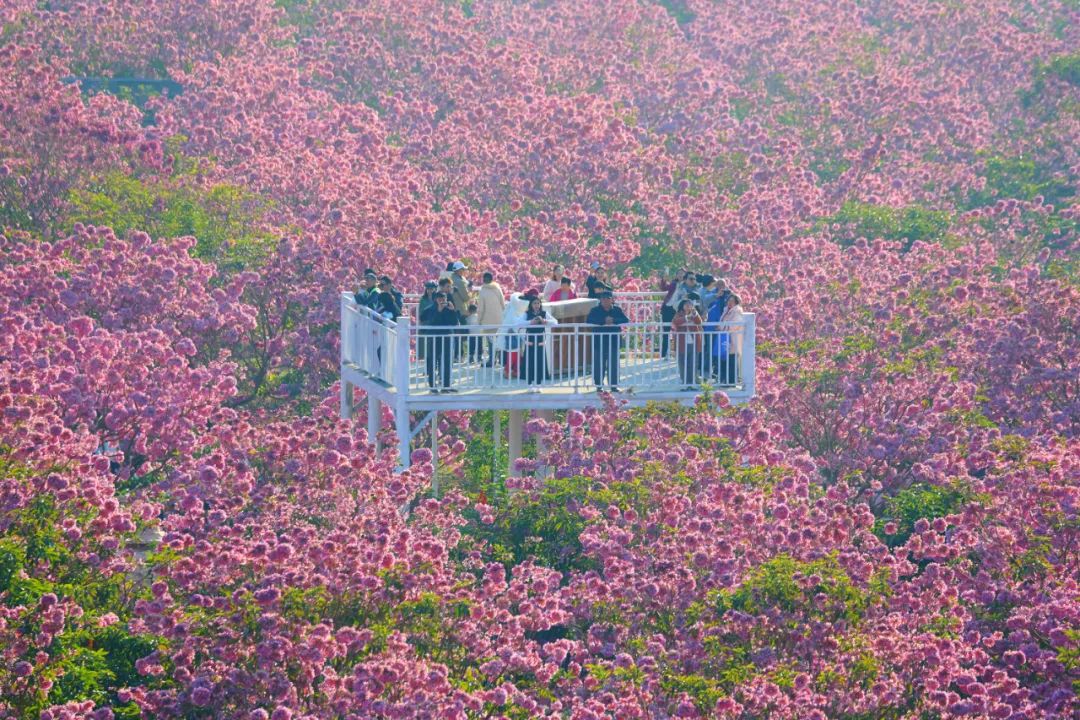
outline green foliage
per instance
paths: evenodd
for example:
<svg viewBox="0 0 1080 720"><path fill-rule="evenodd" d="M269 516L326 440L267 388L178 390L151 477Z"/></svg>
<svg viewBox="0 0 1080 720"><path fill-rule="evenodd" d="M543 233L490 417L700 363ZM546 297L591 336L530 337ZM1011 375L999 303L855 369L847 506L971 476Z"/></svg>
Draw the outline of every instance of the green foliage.
<svg viewBox="0 0 1080 720"><path fill-rule="evenodd" d="M675 270L689 267L690 263L686 254L677 248L674 243L666 242L664 237L657 237L653 244L643 244L639 254L629 265L629 270L639 277L645 278L658 276L668 279Z"/></svg>
<svg viewBox="0 0 1080 720"><path fill-rule="evenodd" d="M1075 52L1070 54L1058 56L1052 59L1047 66L1047 71L1074 86L1080 86L1080 52Z"/></svg>
<svg viewBox="0 0 1080 720"><path fill-rule="evenodd" d="M917 483L905 489L888 499L879 513L873 530L880 539L891 547L904 545L913 532L915 523L921 519L931 520L960 512L965 504L980 498L971 489L959 483L949 486L940 486L923 483ZM885 525L891 522L896 523L896 532L892 534L885 533Z"/></svg>
<svg viewBox="0 0 1080 720"><path fill-rule="evenodd" d="M991 205L1000 199L1013 198L1030 202L1040 195L1047 204L1060 205L1063 200L1075 195L1075 185L1059 173L1055 173L1051 167L1030 157L994 154L986 158L980 174L986 179L985 188L971 193L962 205L968 209Z"/></svg>
<svg viewBox="0 0 1080 720"><path fill-rule="evenodd" d="M730 591L718 591L713 595L718 615L731 609L754 614L777 610L790 614L795 613L811 619L833 622L844 620L854 625L863 619L866 611L876 600L876 595L871 590L857 587L838 563L835 553L811 562L799 561L785 554L778 555L753 569L737 589Z"/></svg>
<svg viewBox="0 0 1080 720"><path fill-rule="evenodd" d="M1074 692L1080 693L1080 630L1071 629L1065 631L1066 636L1070 645L1057 648L1057 659L1071 676L1075 678L1072 682Z"/></svg>
<svg viewBox="0 0 1080 720"><path fill-rule="evenodd" d="M43 621L36 609L41 597L49 592L82 608L82 618L69 615L65 629L55 637L46 649L49 657L45 663L37 662L31 650L21 658L35 664L35 678L55 682L47 693L38 690L19 696L4 697L23 719L36 718L48 705L85 700L111 705L118 717L138 717L137 707L120 704L115 695L119 688L145 685L153 681L135 671L135 662L159 648L159 637L135 634L126 629L136 600L143 595L134 579L122 573L105 575L73 549L61 530L64 518L75 517L82 524L93 518L86 513L72 515L71 510L57 505L52 495L41 493L25 506L6 513L7 526L0 535L0 605L27 608L8 622L10 627L32 637ZM0 456L0 471L9 479L29 480L31 471ZM99 624L97 620L108 613L116 614L119 622ZM0 686L5 682L4 671L0 668ZM100 555L108 553L101 548L95 548Z"/></svg>
<svg viewBox="0 0 1080 720"><path fill-rule="evenodd" d="M810 168L822 183L826 184L836 181L851 167L850 161L837 152L835 148L821 148L814 151L813 158L810 163Z"/></svg>
<svg viewBox="0 0 1080 720"><path fill-rule="evenodd" d="M907 252L917 241L930 242L942 242L951 223L950 214L944 211L932 210L915 205L899 208L848 200L834 216L822 220L822 224L838 224L847 228L841 235L843 245L850 245L856 238L877 239L903 242L903 250Z"/></svg>
<svg viewBox="0 0 1080 720"><path fill-rule="evenodd" d="M194 236L197 242L192 255L214 263L221 275L257 268L264 262L273 248L275 237L263 222L270 205L267 201L237 186L221 184L205 189L190 187L177 180L140 179L117 171L100 177L88 186L74 191L70 198L69 228L77 222L110 227L120 236L135 230L142 230L154 237Z"/></svg>
<svg viewBox="0 0 1080 720"><path fill-rule="evenodd" d="M482 492L490 504L500 504L505 496L505 487L503 483L508 465L508 446L501 442L497 456L493 440L493 429L494 413L499 412L501 427L509 427L509 411L478 411L474 413L470 421L471 434L462 460L463 471L456 487L472 497L478 497Z"/></svg>
<svg viewBox="0 0 1080 720"><path fill-rule="evenodd" d="M693 21L697 15L688 5L687 0L655 0L658 4L662 6L673 19L681 26L683 26Z"/></svg>
<svg viewBox="0 0 1080 720"><path fill-rule="evenodd" d="M550 479L535 495L520 493L508 498L506 505L500 508L492 524L485 524L473 519L465 529L465 533L476 542L487 544L493 558L511 567L533 556L542 564L563 572L595 568L595 562L583 555L579 537L587 522L573 506L593 492L594 481L580 477Z"/></svg>

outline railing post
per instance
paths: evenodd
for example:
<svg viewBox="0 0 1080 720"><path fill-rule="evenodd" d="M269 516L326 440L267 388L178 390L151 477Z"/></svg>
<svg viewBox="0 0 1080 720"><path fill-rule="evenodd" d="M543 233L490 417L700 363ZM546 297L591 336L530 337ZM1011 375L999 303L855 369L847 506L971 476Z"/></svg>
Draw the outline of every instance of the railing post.
<svg viewBox="0 0 1080 720"><path fill-rule="evenodd" d="M742 364L744 390L749 401L755 395L756 371L756 314L748 314L744 332Z"/></svg>
<svg viewBox="0 0 1080 720"><path fill-rule="evenodd" d="M430 432L432 461L432 491L434 496L438 499L440 492L438 469L438 411L432 411L432 415L430 423Z"/></svg>
<svg viewBox="0 0 1080 720"><path fill-rule="evenodd" d="M381 402L374 395L369 394L367 400L367 424L368 442L372 444L378 453L380 448L378 436L381 429Z"/></svg>
<svg viewBox="0 0 1080 720"><path fill-rule="evenodd" d="M493 447L492 470L492 482L496 481L497 473L497 467L499 455L499 451L501 446L501 417L500 410L496 408L492 411L493 415Z"/></svg>
<svg viewBox="0 0 1080 720"><path fill-rule="evenodd" d="M393 346L394 357L395 423L398 436L399 463L401 470L407 470L410 466L410 425L408 405L409 383L410 322L407 316L402 316L397 322L397 334Z"/></svg>
<svg viewBox="0 0 1080 720"><path fill-rule="evenodd" d="M353 408L352 404L353 394L353 384L345 380L345 364L349 359L349 351L351 340L351 329L350 324L351 320L348 311L347 300L344 294L339 297L340 315L340 378L340 418L349 421L353 416Z"/></svg>
<svg viewBox="0 0 1080 720"><path fill-rule="evenodd" d="M520 459L522 450L522 435L524 411L520 409L510 409L509 414L508 471L507 476L515 476L515 466L518 459Z"/></svg>

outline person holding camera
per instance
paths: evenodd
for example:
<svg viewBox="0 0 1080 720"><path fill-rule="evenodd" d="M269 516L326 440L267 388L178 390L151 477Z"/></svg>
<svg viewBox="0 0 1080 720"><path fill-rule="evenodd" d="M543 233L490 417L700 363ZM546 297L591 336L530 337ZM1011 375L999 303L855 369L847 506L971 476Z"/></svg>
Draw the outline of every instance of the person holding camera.
<svg viewBox="0 0 1080 720"><path fill-rule="evenodd" d="M441 392L457 392L450 386L453 354L456 338L457 328L460 324L460 315L449 304L446 294L438 291L433 297L435 305L427 309L420 319L421 323L419 334L421 342L426 344L425 362L429 387L434 394ZM436 370L439 374L440 384L436 387Z"/></svg>

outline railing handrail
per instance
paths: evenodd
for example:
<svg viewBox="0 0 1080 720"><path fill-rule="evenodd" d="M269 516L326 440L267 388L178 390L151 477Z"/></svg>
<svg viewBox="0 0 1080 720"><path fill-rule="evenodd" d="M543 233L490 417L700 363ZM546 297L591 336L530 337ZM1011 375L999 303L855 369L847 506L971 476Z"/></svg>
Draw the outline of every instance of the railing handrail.
<svg viewBox="0 0 1080 720"><path fill-rule="evenodd" d="M496 330L509 331L525 330L529 326L516 324L482 325L431 325L420 323L411 325L411 329L456 329L464 331ZM743 320L702 320L702 331L708 331L711 327L720 326L746 326L755 317L755 313L743 312ZM641 327L654 328L660 325L671 325L670 321L659 320L655 320L624 323L617 327L624 329L633 329ZM560 322L556 325L546 327L571 328L585 328L612 327L587 322L573 323Z"/></svg>
<svg viewBox="0 0 1080 720"><path fill-rule="evenodd" d="M383 325L387 325L395 328L398 322L381 314L366 306L356 303L355 298L353 293L344 290L341 295L341 300L346 308L356 312L360 315L376 321Z"/></svg>
<svg viewBox="0 0 1080 720"><path fill-rule="evenodd" d="M719 378L723 386L739 387L740 396L752 397L755 391L756 313L744 311L738 319L703 321L699 327L674 329L671 323L646 312L638 315L626 308L633 321L614 326L578 321L539 325L528 324L520 313L507 323L478 325L421 325L406 312L395 321L356 301L352 292L341 292L341 358L343 373L348 367L395 393L395 412L404 412L410 396L430 397L438 394L437 386L494 394L540 386L574 394L588 391L597 381L592 358L598 352L608 352L611 346L594 342L605 335L616 343L619 385L632 391L652 388L663 392L685 390L708 377ZM442 353L452 352L450 380L432 379L433 367L426 364L434 352L440 353L434 364L441 369ZM547 338L544 366L528 354L545 343L522 343L533 330ZM487 364L460 356L478 344L477 358L488 353ZM536 367L544 368L544 381L534 380L527 372ZM683 366L685 358L696 358L696 367ZM690 337L698 338L687 351L685 344Z"/></svg>
<svg viewBox="0 0 1080 720"><path fill-rule="evenodd" d="M650 291L613 291L613 294L616 299L621 298L633 298L640 297L644 299L660 299L667 295L666 291L658 290ZM408 292L403 292L402 295L406 304L415 304L424 294L410 291ZM576 300L589 299L593 299L584 294L578 296ZM514 293L506 293L504 290L504 299L509 300ZM473 290L478 290L480 286L473 285ZM540 298L546 303L551 302L546 298Z"/></svg>

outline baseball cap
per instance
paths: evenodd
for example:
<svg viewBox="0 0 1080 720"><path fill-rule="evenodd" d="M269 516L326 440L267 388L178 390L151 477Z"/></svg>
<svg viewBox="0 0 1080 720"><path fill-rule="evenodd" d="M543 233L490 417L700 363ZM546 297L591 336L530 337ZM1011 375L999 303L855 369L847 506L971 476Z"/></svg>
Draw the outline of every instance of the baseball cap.
<svg viewBox="0 0 1080 720"><path fill-rule="evenodd" d="M614 298L613 292L605 290L598 294L598 298L602 299L607 298Z"/></svg>
<svg viewBox="0 0 1080 720"><path fill-rule="evenodd" d="M438 287L438 283L432 280L427 280L429 281L425 281L424 286L426 288L436 288Z"/></svg>
<svg viewBox="0 0 1080 720"><path fill-rule="evenodd" d="M451 269L455 271L468 268L462 261L456 261L452 264Z"/></svg>
<svg viewBox="0 0 1080 720"><path fill-rule="evenodd" d="M593 260L590 264L590 268L596 270L594 269L599 269L600 265L599 261Z"/></svg>

